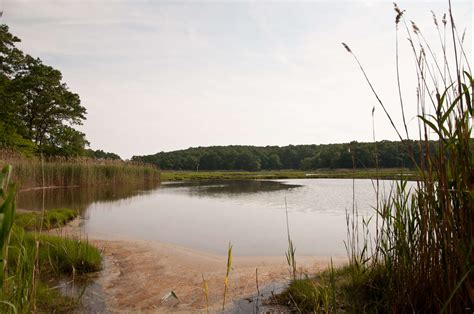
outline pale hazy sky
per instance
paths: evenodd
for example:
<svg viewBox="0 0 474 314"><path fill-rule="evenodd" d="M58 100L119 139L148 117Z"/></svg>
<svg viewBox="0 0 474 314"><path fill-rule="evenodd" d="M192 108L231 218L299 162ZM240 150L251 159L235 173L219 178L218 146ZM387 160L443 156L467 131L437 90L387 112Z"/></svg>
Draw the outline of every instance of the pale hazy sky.
<svg viewBox="0 0 474 314"><path fill-rule="evenodd" d="M271 1L140 1L0 0L0 10L4 11L1 22L9 25L11 32L22 39L21 48L26 52L61 70L70 89L79 94L88 112L87 121L80 128L87 136L92 148L115 152L124 157L199 146L238 144L261 145L276 145L368 141L372 139L371 109L376 105L376 139L396 139L395 134L367 86L353 59L340 44L345 41L358 56L396 121L400 121L395 72L395 27L392 1L313 1L309 2ZM407 10L405 19L415 21L427 37L438 43L430 10L435 11L439 18L447 11L447 1L413 1L399 2L400 7ZM404 34L400 33L402 82L410 127L416 127L416 112L414 82L414 62ZM452 1L459 32L467 28L466 47L469 57L472 50L472 1Z"/></svg>

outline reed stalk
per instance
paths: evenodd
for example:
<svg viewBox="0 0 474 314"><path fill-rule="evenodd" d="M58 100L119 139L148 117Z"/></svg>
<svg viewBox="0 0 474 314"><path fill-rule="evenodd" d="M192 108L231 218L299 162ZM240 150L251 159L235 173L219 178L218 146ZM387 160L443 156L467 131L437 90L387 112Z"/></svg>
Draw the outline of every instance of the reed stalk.
<svg viewBox="0 0 474 314"><path fill-rule="evenodd" d="M222 312L224 312L225 308L225 307L227 292L229 284L229 278L230 272L232 268L232 247L233 247L230 242L228 248L227 260L226 275L225 274L224 286L223 301L222 308Z"/></svg>
<svg viewBox="0 0 474 314"><path fill-rule="evenodd" d="M354 274L352 281L353 289L364 291L365 305L382 312L439 312L456 313L473 310L474 298L474 285L472 281L474 257L474 179L472 137L473 101L474 82L470 72L469 61L464 51L455 26L451 4L449 1L449 15L451 38L441 35L436 17L433 12L434 22L440 38L443 58L439 60L419 27L411 21L411 30L405 20L405 13L395 4L397 30L396 55L397 79L403 126L406 137L402 137L391 114L375 89L361 63L347 44L343 44L345 48L354 58L377 101L415 163L418 180L413 188L408 188L406 178L401 178L387 197L378 201L376 214L381 223L376 225L375 253L367 255L368 239L372 236L364 232L364 243L354 245L354 239L359 234L357 228L348 224L348 236L350 256L351 269ZM409 139L400 82L398 59L398 23L404 24L415 61L418 93L417 104L419 124L419 149L422 153L419 158L415 158ZM444 16L443 21L445 28L448 23ZM429 140L436 137L436 145ZM357 216L351 220L358 224ZM368 221L362 221L363 226L368 225Z"/></svg>

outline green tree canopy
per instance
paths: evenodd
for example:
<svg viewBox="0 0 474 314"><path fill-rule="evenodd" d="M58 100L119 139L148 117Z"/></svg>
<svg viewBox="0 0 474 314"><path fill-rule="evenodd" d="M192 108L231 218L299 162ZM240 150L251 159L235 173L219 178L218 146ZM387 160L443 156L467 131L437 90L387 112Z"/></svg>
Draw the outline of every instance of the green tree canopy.
<svg viewBox="0 0 474 314"><path fill-rule="evenodd" d="M413 161L406 150L406 145L396 141L382 141L375 143L361 143L355 142L340 144L312 145L293 145L281 147L275 146L258 147L252 146L222 146L200 147L168 152L161 152L153 155L135 156L131 160L155 164L162 169L177 170L246 170L250 171L263 170L294 169L310 170L315 169L344 168L375 168L377 159L379 167L386 168L413 167ZM420 144L416 141L411 141L414 156L417 161L420 155ZM436 143L432 142L431 151L436 150Z"/></svg>
<svg viewBox="0 0 474 314"><path fill-rule="evenodd" d="M41 60L25 54L15 46L21 40L9 33L8 25L2 24L0 30L0 145L24 152L41 151L48 154L71 156L85 155L85 148L88 144L84 133L78 131L73 127L81 124L85 119L86 109L82 106L78 95L70 91L68 87L64 82L60 71L44 64Z"/></svg>

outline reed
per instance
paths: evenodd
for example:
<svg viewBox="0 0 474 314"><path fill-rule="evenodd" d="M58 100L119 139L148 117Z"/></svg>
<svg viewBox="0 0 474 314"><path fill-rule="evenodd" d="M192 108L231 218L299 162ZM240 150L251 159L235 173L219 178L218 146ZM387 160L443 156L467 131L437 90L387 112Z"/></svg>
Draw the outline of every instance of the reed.
<svg viewBox="0 0 474 314"><path fill-rule="evenodd" d="M286 216L287 232L288 246L287 251L285 254L287 262L289 268L289 272L291 276L292 280L296 280L296 276L297 270L295 254L296 250L291 239L289 225L288 213L288 209L286 197L285 198L285 210Z"/></svg>
<svg viewBox="0 0 474 314"><path fill-rule="evenodd" d="M155 182L160 180L160 174L158 169L150 165L146 165L134 162L129 162L117 160L99 160L88 158L70 158L54 157L46 158L43 164L40 158L32 157L28 158L8 151L0 151L0 162L13 165L12 179L23 189L47 186L94 186L106 184L129 184L141 182Z"/></svg>
<svg viewBox="0 0 474 314"><path fill-rule="evenodd" d="M206 313L209 313L209 289L207 281L205 279L203 274L201 274L202 276L203 288L203 292L205 297L206 305Z"/></svg>
<svg viewBox="0 0 474 314"><path fill-rule="evenodd" d="M6 262L8 259L9 246L11 231L16 207L15 202L15 185L10 183L10 179L12 170L12 166L5 166L0 173L0 198L1 202L0 207L0 251L0 288L4 288L6 283L5 282L8 277L8 263Z"/></svg>
<svg viewBox="0 0 474 314"><path fill-rule="evenodd" d="M288 287L283 293L276 296L276 301L281 304L286 304L300 313L336 313L343 308L344 299L343 296L343 288L346 284L348 276L350 271L348 267L342 268L334 268L332 262L328 265L328 269L320 273L313 277L305 276L301 278L291 281Z"/></svg>
<svg viewBox="0 0 474 314"><path fill-rule="evenodd" d="M45 282L58 275L65 274L78 274L100 270L101 265L101 255L99 250L89 244L86 240L51 236L38 232L45 228L58 227L77 216L76 212L66 209L47 211L43 213L23 213L15 214L15 186L10 181L12 170L12 166L5 166L0 174L0 226L1 264L2 268L0 272L0 313L13 313L71 311L77 304L77 300L62 295L56 290L48 287ZM24 229L35 230L30 233Z"/></svg>
<svg viewBox="0 0 474 314"><path fill-rule="evenodd" d="M41 212L34 211L30 212L16 213L14 220L14 224L26 230L30 231L39 230L41 222L43 225L43 229L48 230L54 228L60 228L65 225L71 220L78 216L78 212L67 208L63 208L59 209L48 210L44 212L44 216L42 217Z"/></svg>
<svg viewBox="0 0 474 314"><path fill-rule="evenodd" d="M441 53L436 53L415 22L405 22L405 12L395 4L397 86L402 119L400 128L375 89L359 59L347 44L342 45L354 57L369 87L416 167L415 184L410 189L405 175L398 178L388 195L383 195L379 190L378 178L373 182L378 201L375 205L375 235L369 232L373 219L359 216L354 195L352 211L347 211L346 217L348 234L346 243L349 265L340 269L333 268L313 278L294 280L282 297L284 302L295 305L300 312L336 312L341 308L344 312L405 313L456 313L471 312L474 308L474 284L472 280L474 269L474 151L471 147L474 99L474 84L468 59L463 47L464 35L459 36L449 2L449 11L439 23L433 12L433 20L440 39ZM414 57L417 82L418 140L411 140L405 112L406 105L400 83L401 79L398 67L399 27L405 30ZM418 145L416 150L423 153L416 158L413 145ZM434 147L432 138L436 139Z"/></svg>
<svg viewBox="0 0 474 314"><path fill-rule="evenodd" d="M349 287L351 291L359 291L353 299L353 311L363 306L373 311L392 312L443 312L456 313L473 310L474 298L474 287L472 281L474 257L474 221L473 194L474 182L472 139L471 135L474 97L474 82L470 73L469 62L463 48L463 39L458 35L450 4L448 15L450 21L449 25L445 15L443 19L444 35L447 29L451 34L451 38L442 35L435 15L434 22L440 36L443 58L439 60L417 25L412 21L410 26L405 20L405 13L395 5L397 38L400 24L406 32L416 65L418 99L416 104L419 114L419 149L424 152L419 161L415 161L418 181L414 188L409 189L405 178L400 179L390 194L377 205L377 216L381 223L377 225L376 246L372 252L368 253L368 241L350 247L350 268L353 275ZM400 91L399 99L402 110L404 135L398 129L394 120L374 88L362 65L348 45L344 44L345 49L354 56L370 88L401 140L406 143L405 148L411 155L413 150L408 141L409 136L403 109L405 104ZM429 148L432 136L438 140L434 151ZM359 233L355 228L349 229L352 239ZM365 240L372 236L364 235ZM398 41L396 47L398 57Z"/></svg>
<svg viewBox="0 0 474 314"><path fill-rule="evenodd" d="M232 247L231 243L229 243L228 250L227 258L227 262L226 273L224 281L224 289L223 298L222 311L223 313L225 309L226 297L229 284L229 278L230 272L232 268Z"/></svg>

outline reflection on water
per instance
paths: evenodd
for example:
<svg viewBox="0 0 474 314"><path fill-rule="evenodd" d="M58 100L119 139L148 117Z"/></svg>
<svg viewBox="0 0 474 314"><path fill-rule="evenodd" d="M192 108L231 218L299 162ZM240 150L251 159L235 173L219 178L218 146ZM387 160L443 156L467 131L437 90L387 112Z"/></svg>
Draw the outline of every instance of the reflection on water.
<svg viewBox="0 0 474 314"><path fill-rule="evenodd" d="M157 188L159 183L145 183L129 185L103 185L84 187L74 186L76 187L63 187L43 189L37 189L22 191L18 194L18 207L22 209L31 210L41 210L42 206L43 196L44 195L45 209L68 208L76 210L83 215L86 208L95 202L112 202L130 198L139 195Z"/></svg>
<svg viewBox="0 0 474 314"><path fill-rule="evenodd" d="M353 191L355 192L356 206L362 216L374 215L375 194L371 180L355 180L355 190L351 179L296 179L294 180L250 181L201 181L169 183L158 186L138 186L132 187L118 186L103 186L90 188L46 189L45 200L46 208L70 207L79 210L86 219L83 228L86 233L93 233L106 238L131 238L162 241L225 255L228 242L231 241L236 255L276 255L283 256L287 246L285 210L285 199L287 200L291 235L296 247L296 255L345 255L344 241L346 237L346 210L352 210ZM21 192L19 206L28 209L40 209L42 191ZM392 184L390 181L381 181L382 189L387 192Z"/></svg>
<svg viewBox="0 0 474 314"><path fill-rule="evenodd" d="M170 183L162 185L162 188L188 188L186 190L190 195L199 196L215 196L231 194L243 194L260 193L276 191L289 190L289 189L301 187L301 185L287 183L278 181L258 180L207 180L203 181L191 181L175 183ZM181 192L185 189L181 189L180 192Z"/></svg>

